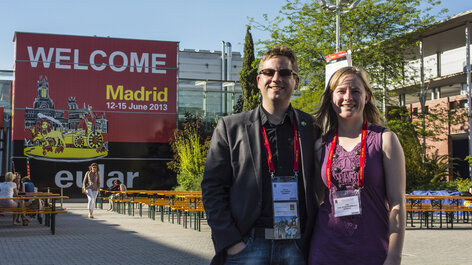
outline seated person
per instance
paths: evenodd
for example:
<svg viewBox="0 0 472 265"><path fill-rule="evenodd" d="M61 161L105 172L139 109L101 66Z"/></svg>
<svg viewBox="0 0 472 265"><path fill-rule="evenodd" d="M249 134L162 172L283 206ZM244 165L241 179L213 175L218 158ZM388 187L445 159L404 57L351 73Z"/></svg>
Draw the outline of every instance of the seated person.
<svg viewBox="0 0 472 265"><path fill-rule="evenodd" d="M0 182L0 198L10 198L18 196L18 192L17 185L14 181L15 181L15 175L11 172L7 172L5 178L5 182ZM5 208L23 208L24 204L23 200L15 200L12 199L8 200L0 200L0 207ZM20 225L19 219L21 216L24 226L27 226L30 220L23 214L13 214L13 225Z"/></svg>
<svg viewBox="0 0 472 265"><path fill-rule="evenodd" d="M121 183L121 181L117 179L113 181L113 186L108 190L113 191L120 191L122 192L127 190L126 186L125 185ZM114 208L114 203L112 199L114 199L119 198L120 194L118 193L114 193L116 194L111 194L109 197L109 209L106 211L112 211ZM126 196L126 195L127 194L123 195Z"/></svg>
<svg viewBox="0 0 472 265"><path fill-rule="evenodd" d="M22 178L21 181L24 191L25 192L29 193L30 192L34 192L34 188L35 188L34 184L31 180L29 176L26 176Z"/></svg>
<svg viewBox="0 0 472 265"><path fill-rule="evenodd" d="M14 174L13 172L14 177L14 181L12 181L16 184L17 188L17 191L20 193L24 193L24 189L21 182L21 174L19 172L15 172Z"/></svg>
<svg viewBox="0 0 472 265"><path fill-rule="evenodd" d="M27 193L33 192L35 191L35 187L29 176L26 176L21 179L21 186L23 191ZM37 209L42 210L44 206L44 201L42 200L36 199L34 200L30 199L29 201L25 203L25 206L30 209ZM39 223L42 223L43 214L38 214L38 219ZM31 215L29 216L33 216L35 215Z"/></svg>

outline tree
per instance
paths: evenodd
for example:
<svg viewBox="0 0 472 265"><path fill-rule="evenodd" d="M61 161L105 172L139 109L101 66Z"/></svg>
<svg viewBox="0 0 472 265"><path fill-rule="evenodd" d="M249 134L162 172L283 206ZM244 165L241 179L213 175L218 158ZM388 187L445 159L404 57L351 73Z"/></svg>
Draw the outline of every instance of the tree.
<svg viewBox="0 0 472 265"><path fill-rule="evenodd" d="M447 141L447 131L449 126L457 124L463 124L467 117L463 110L449 110L442 105L438 104L428 106L428 111L424 116L427 122L426 131L423 127L421 121L424 114L415 112L410 113L406 108L402 107L393 108L389 111L387 127L391 130L396 133L401 143L406 160L407 186L408 190L427 188L441 187L441 182L450 181L454 179L460 183L461 178L457 173L453 174L453 169L461 159L452 157L447 154L439 155L437 151L423 157L422 146L419 139L423 136L427 137L429 144L426 148L431 149L439 144L439 141ZM440 184L435 186L431 184Z"/></svg>
<svg viewBox="0 0 472 265"><path fill-rule="evenodd" d="M354 64L367 70L375 87L379 92L375 95L385 96L386 86L394 86L401 83L406 63L405 53L416 47L416 42L412 41L413 36L406 33L420 30L433 22L435 18L428 14L432 7L440 3L440 1L432 0L392 0L388 1L374 0L362 0L356 9L341 16L341 26L340 41L342 49L351 51ZM302 101L305 96L314 97L307 91L323 90L324 86L325 63L324 56L335 52L335 13L326 11L314 0L310 1L288 0L279 13L280 15L271 20L264 14L262 23L251 19L252 25L259 30L268 31L271 35L270 39L259 42L264 48L279 44L283 44L292 48L297 56L299 65L299 74L301 78L301 85L307 88L298 100ZM315 109L315 101L310 104L300 104L303 110L310 112ZM376 98L382 102L384 98ZM422 1L424 5L420 7Z"/></svg>
<svg viewBox="0 0 472 265"><path fill-rule="evenodd" d="M259 91L257 87L257 83L256 79L257 75L257 69L255 65L254 45L252 36L250 32L251 27L247 25L247 28L244 45L244 55L243 59L242 68L239 74L240 76L240 80L243 93L243 97L244 101L242 111L245 111L253 109L259 105Z"/></svg>
<svg viewBox="0 0 472 265"><path fill-rule="evenodd" d="M186 113L186 120L183 124L183 130L176 129L170 142L174 155L174 160L168 163L168 168L177 173L177 180L178 186L174 189L179 190L201 190L201 183L203 176L203 172L206 160L206 156L210 143L209 135L208 137L203 128L203 122L199 116L192 116L190 113Z"/></svg>
<svg viewBox="0 0 472 265"><path fill-rule="evenodd" d="M243 111L243 109L244 99L242 95L241 94L238 98L237 102L233 107L234 114L235 113L239 113Z"/></svg>
<svg viewBox="0 0 472 265"><path fill-rule="evenodd" d="M411 119L410 113L404 108L395 108L389 112L389 120L386 126L397 135L402 146L405 157L406 175L406 183L407 188L420 186L430 182L423 164L421 146L418 137L419 135L415 129L415 123Z"/></svg>

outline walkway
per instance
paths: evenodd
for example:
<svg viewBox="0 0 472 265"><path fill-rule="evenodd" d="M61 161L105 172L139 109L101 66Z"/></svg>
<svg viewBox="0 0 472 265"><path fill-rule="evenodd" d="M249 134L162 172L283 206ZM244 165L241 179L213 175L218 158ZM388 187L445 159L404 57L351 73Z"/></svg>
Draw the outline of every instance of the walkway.
<svg viewBox="0 0 472 265"><path fill-rule="evenodd" d="M151 220L146 215L142 217L122 215L102 210L96 210L95 219L87 219L86 203L68 203L64 205L71 213L58 215L57 220L56 235L51 235L48 228L38 224L36 220L27 227L11 227L11 217L0 217L0 264L17 265L103 264L127 264L208 264L213 254L213 247L211 242L209 229L206 224L202 224L202 232L198 232L191 229L185 229L180 225ZM402 264L413 265L421 264L436 265L461 265L472 264L472 223L454 225L454 229L407 229L403 260Z"/></svg>
<svg viewBox="0 0 472 265"><path fill-rule="evenodd" d="M116 265L143 264L208 264L213 253L213 249L208 226L202 226L202 232L186 229L179 225L165 222L153 221L146 217L132 217L97 209L94 219L87 219L86 203L65 203L64 207L71 213L56 216L56 235L51 235L50 230L35 220L27 227L11 227L11 216L0 217L0 264L17 265L32 264L36 265L63 264L112 264Z"/></svg>

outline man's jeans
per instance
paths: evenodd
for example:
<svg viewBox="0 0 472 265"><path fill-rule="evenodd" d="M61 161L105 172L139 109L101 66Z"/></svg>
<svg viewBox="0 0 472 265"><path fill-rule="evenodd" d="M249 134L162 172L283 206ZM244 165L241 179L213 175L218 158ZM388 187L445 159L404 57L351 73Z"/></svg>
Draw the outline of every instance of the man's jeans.
<svg viewBox="0 0 472 265"><path fill-rule="evenodd" d="M228 255L224 264L231 264L260 265L264 264L285 265L301 265L305 264L302 254L298 246L296 245L295 240L270 240L259 237L247 237L245 239L246 247L240 252L234 255Z"/></svg>

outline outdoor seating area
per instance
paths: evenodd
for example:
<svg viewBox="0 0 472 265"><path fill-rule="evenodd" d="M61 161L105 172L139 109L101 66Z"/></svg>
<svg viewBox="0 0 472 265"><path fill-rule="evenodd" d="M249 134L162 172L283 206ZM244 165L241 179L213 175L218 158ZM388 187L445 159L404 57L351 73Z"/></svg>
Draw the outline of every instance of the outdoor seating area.
<svg viewBox="0 0 472 265"><path fill-rule="evenodd" d="M446 195L425 195L407 194L406 197L407 224L411 227L417 227L418 224L420 229L424 226L427 228L432 228L436 227L443 228L443 223L445 223L447 228L453 229L455 223L470 223L472 229L472 221L470 220L472 215L472 207L464 206L464 200L472 200L472 196Z"/></svg>
<svg viewBox="0 0 472 265"><path fill-rule="evenodd" d="M0 208L0 215L22 215L35 216L41 224L43 221L43 215L44 217L44 225L50 228L51 234L55 235L56 219L56 214L67 213L67 210L61 206L57 205L57 200L64 199L68 199L69 197L49 192L32 192L30 193L19 194L18 197L10 198L0 198L0 200L24 200L25 202L29 201L40 200L43 202L40 207L29 207L26 202L23 207L15 208Z"/></svg>
<svg viewBox="0 0 472 265"><path fill-rule="evenodd" d="M103 202L112 200L114 206L113 211L120 214L127 214L134 217L137 213L141 218L146 212L149 219L155 220L157 214L162 223L166 220L170 223L182 225L185 228L193 228L194 230L201 231L201 223L205 216L202 200L202 196L201 191L182 191L160 190L139 190L113 191L101 190L97 200L97 207L103 210Z"/></svg>

